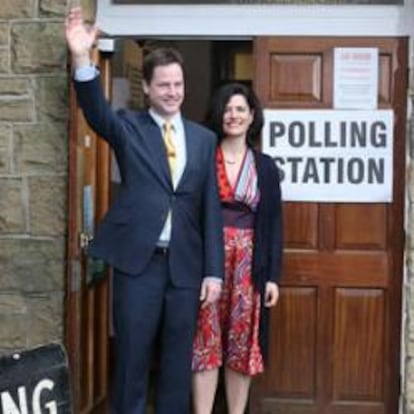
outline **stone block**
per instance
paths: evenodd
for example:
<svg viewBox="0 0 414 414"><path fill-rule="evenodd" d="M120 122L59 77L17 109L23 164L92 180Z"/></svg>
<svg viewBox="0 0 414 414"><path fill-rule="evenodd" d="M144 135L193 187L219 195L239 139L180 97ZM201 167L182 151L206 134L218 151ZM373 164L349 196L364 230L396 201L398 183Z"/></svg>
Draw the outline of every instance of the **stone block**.
<svg viewBox="0 0 414 414"><path fill-rule="evenodd" d="M0 73L10 73L10 56L9 49L5 47L0 47Z"/></svg>
<svg viewBox="0 0 414 414"><path fill-rule="evenodd" d="M0 234L24 233L26 229L25 214L25 208L28 207L24 205L23 186L22 179L18 178L4 178L0 178Z"/></svg>
<svg viewBox="0 0 414 414"><path fill-rule="evenodd" d="M407 402L411 407L411 404L414 408L413 402L414 404L414 369L413 358L406 358L405 361L405 382L404 387L406 394L407 398Z"/></svg>
<svg viewBox="0 0 414 414"><path fill-rule="evenodd" d="M414 246L412 242L412 232L414 229L414 210L411 205L409 208L408 215L409 219L407 224L408 226L408 233L409 239L406 263L407 261L407 267L409 271L408 274L408 279L413 278L414 274Z"/></svg>
<svg viewBox="0 0 414 414"><path fill-rule="evenodd" d="M0 174L10 174L12 166L12 162L11 157L12 159L11 135L11 127L7 125L0 125Z"/></svg>
<svg viewBox="0 0 414 414"><path fill-rule="evenodd" d="M65 69L67 60L67 51L62 28L63 23L51 22L34 22L26 23L20 22L12 24L11 37L12 61L12 68L15 73L42 73L61 72Z"/></svg>
<svg viewBox="0 0 414 414"><path fill-rule="evenodd" d="M21 349L26 347L27 326L26 315L0 315L0 342L4 348L15 349Z"/></svg>
<svg viewBox="0 0 414 414"><path fill-rule="evenodd" d="M57 17L62 16L62 17L66 15L67 7L67 1L65 0L40 0L39 5L39 14L42 16L46 17L57 16Z"/></svg>
<svg viewBox="0 0 414 414"><path fill-rule="evenodd" d="M412 118L408 120L408 132L407 130L408 138L408 149L410 158L411 160L414 156L414 119ZM414 87L414 84L411 86Z"/></svg>
<svg viewBox="0 0 414 414"><path fill-rule="evenodd" d="M9 24L4 22L5 23L0 22L0 46L8 46L9 40Z"/></svg>
<svg viewBox="0 0 414 414"><path fill-rule="evenodd" d="M13 139L16 162L16 172L24 174L38 174L45 173L49 174L58 173L66 173L67 167L67 145L65 125L61 124L43 123L44 124L22 125L17 125L14 129L14 135Z"/></svg>
<svg viewBox="0 0 414 414"><path fill-rule="evenodd" d="M408 195L410 203L414 203L414 164L412 159L408 162L407 171L407 181Z"/></svg>
<svg viewBox="0 0 414 414"><path fill-rule="evenodd" d="M32 98L20 98L13 97L6 99L0 99L0 121L15 122L33 122L35 114L34 109L34 104Z"/></svg>
<svg viewBox="0 0 414 414"><path fill-rule="evenodd" d="M0 293L0 315L27 315L27 309L25 301L23 296L15 293L9 293L11 294L4 293Z"/></svg>
<svg viewBox="0 0 414 414"><path fill-rule="evenodd" d="M37 292L64 291L65 271L65 248L64 239L44 239L12 238L8 239L0 237L0 291L16 290L20 292Z"/></svg>
<svg viewBox="0 0 414 414"><path fill-rule="evenodd" d="M63 340L63 326L64 322L63 317L64 313L63 292L55 293L52 292L47 295L29 296L25 299L29 312L28 311L29 326L28 345L29 347L41 344L59 341Z"/></svg>
<svg viewBox="0 0 414 414"><path fill-rule="evenodd" d="M29 177L29 201L30 233L35 236L56 235L63 236L66 228L66 179L62 177L52 176L48 177Z"/></svg>
<svg viewBox="0 0 414 414"><path fill-rule="evenodd" d="M26 337L28 324L27 321L27 307L22 295L14 293L0 293L0 342L4 348L23 348L26 344Z"/></svg>
<svg viewBox="0 0 414 414"><path fill-rule="evenodd" d="M55 122L66 122L68 117L68 81L66 76L58 76L54 77L40 77L36 79L35 97L37 118L41 121L51 120Z"/></svg>
<svg viewBox="0 0 414 414"><path fill-rule="evenodd" d="M23 18L34 17L34 0L1 0L0 15L0 19L10 19Z"/></svg>
<svg viewBox="0 0 414 414"><path fill-rule="evenodd" d="M26 79L10 77L2 77L0 83L0 96L5 95L18 96L29 95L30 91L31 91L30 86L30 80Z"/></svg>
<svg viewBox="0 0 414 414"><path fill-rule="evenodd" d="M406 247L407 251L411 251L411 249L414 253L414 238L413 240L414 234L414 204L410 203L406 203L406 205L405 210L407 215L406 220L407 220L405 229L406 243ZM410 259L410 263L412 272L411 271L411 276L414 277L414 254L412 254Z"/></svg>
<svg viewBox="0 0 414 414"><path fill-rule="evenodd" d="M90 22L93 22L96 14L96 1L90 0L80 0L80 4L84 12L85 19Z"/></svg>

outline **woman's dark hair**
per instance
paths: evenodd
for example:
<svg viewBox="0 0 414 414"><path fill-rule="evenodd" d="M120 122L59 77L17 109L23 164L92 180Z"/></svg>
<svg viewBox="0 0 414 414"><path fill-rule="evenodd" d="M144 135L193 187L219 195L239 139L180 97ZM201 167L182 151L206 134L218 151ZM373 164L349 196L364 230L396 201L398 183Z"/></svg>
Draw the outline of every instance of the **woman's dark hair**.
<svg viewBox="0 0 414 414"><path fill-rule="evenodd" d="M247 145L254 146L259 142L264 120L262 107L258 98L252 89L240 83L228 83L219 87L212 96L210 106L207 114L206 121L207 126L217 134L219 141L223 139L224 135L223 128L223 118L226 106L233 95L242 95L246 100L249 107L253 112L253 120L247 132Z"/></svg>
<svg viewBox="0 0 414 414"><path fill-rule="evenodd" d="M181 54L176 49L170 48L159 48L152 51L147 55L145 57L143 63L143 77L146 83L149 84L153 77L154 69L158 66L165 66L171 64L176 63L180 66L184 74L184 60Z"/></svg>

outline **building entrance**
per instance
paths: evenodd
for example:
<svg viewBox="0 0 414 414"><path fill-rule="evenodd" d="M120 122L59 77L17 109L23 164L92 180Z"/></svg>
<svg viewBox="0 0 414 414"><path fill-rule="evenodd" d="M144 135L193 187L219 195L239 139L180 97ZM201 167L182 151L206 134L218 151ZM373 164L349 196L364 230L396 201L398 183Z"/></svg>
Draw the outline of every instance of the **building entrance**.
<svg viewBox="0 0 414 414"><path fill-rule="evenodd" d="M250 41L181 40L177 41L148 40L126 41L112 57L103 52L99 58L107 95L114 104L140 108L145 105L140 86L140 62L145 51L160 44L169 44L182 50L187 66L187 96L183 112L190 118L202 122L211 90L221 82L236 80L249 83L255 88L266 109L333 109L333 52L335 47L373 47L379 50L378 108L394 110L394 142L393 199L391 203L352 203L284 202L285 257L280 302L272 313L269 362L266 373L255 381L250 398L250 414L285 414L389 414L398 413L401 309L401 288L403 269L403 228L405 161L405 136L408 41L404 38L257 37ZM100 268L84 256L77 240L86 240L116 194L116 178L109 151L87 127L73 100L72 108L70 217L69 252L67 342L73 375L75 397L79 413L101 413L107 399L110 374L110 276L87 288L87 282Z"/></svg>

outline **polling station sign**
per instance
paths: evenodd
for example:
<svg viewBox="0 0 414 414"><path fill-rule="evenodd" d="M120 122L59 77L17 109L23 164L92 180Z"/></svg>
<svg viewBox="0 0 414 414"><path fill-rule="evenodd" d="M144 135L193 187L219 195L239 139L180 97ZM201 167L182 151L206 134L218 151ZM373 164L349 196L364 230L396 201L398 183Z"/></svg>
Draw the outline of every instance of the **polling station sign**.
<svg viewBox="0 0 414 414"><path fill-rule="evenodd" d="M26 351L0 357L0 414L72 414L70 396L68 370L66 356L62 347L57 344L50 344Z"/></svg>
<svg viewBox="0 0 414 414"><path fill-rule="evenodd" d="M265 121L262 138L262 149L274 159L281 173L283 199L287 201L331 202L362 202L371 203L392 201L393 164L393 110L354 111L350 110L280 110L264 109Z"/></svg>

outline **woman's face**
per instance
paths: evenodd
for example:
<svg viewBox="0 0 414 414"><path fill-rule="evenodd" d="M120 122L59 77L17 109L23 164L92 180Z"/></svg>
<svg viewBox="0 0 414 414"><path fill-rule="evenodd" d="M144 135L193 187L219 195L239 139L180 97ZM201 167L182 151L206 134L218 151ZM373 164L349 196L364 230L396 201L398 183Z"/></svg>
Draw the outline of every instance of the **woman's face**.
<svg viewBox="0 0 414 414"><path fill-rule="evenodd" d="M249 127L253 121L253 112L250 108L245 97L242 95L236 94L231 97L225 107L223 118L223 131L226 138L235 138L239 137L245 139Z"/></svg>

